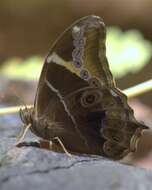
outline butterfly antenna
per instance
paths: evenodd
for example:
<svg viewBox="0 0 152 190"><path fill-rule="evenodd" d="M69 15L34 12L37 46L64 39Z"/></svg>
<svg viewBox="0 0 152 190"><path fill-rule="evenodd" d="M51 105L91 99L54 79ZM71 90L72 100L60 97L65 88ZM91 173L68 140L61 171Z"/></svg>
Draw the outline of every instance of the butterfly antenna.
<svg viewBox="0 0 152 190"><path fill-rule="evenodd" d="M62 142L59 137L54 137L53 140L57 140L60 145L65 153L66 153L67 156L72 157L72 156L67 150Z"/></svg>
<svg viewBox="0 0 152 190"><path fill-rule="evenodd" d="M30 124L24 126L17 138L17 140L16 145L17 145L23 141L25 137L25 135L26 135L28 131L31 126L31 122Z"/></svg>

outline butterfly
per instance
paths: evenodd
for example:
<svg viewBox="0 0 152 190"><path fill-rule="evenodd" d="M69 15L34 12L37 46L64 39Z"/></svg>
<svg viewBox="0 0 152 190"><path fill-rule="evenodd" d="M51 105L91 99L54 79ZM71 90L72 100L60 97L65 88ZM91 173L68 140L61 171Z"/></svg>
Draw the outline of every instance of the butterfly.
<svg viewBox="0 0 152 190"><path fill-rule="evenodd" d="M144 129L148 128L135 119L133 111L129 106L127 102L127 98L116 86L113 76L112 76L106 56L106 49L105 45L106 35L106 28L102 19L98 16L90 15L82 18L76 21L62 33L52 46L52 47L45 60L38 85L33 108L27 108L20 110L21 117L26 129L29 127L33 133L42 139L58 144L58 142L54 139L59 138L68 151L77 153L101 155L113 159L121 159L130 152L135 151L137 143Z"/></svg>

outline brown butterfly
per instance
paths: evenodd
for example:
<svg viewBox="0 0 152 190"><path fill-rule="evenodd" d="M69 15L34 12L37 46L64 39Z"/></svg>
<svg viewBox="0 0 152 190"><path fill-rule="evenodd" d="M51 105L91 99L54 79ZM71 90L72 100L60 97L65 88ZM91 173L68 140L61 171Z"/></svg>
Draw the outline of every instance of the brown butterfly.
<svg viewBox="0 0 152 190"><path fill-rule="evenodd" d="M116 86L112 75L109 69L108 62L106 56L105 39L106 41L106 31L104 23L100 17L91 15L91 16L84 17L74 23L62 33L53 45L45 61L40 77L34 104L34 108L27 109L27 108L20 111L21 118L24 124L30 128L32 132L43 139L50 141L54 144L58 145L60 143L55 139L58 138L62 142L66 149L71 152L101 155L114 159L120 159L131 151L135 151L137 142L141 135L141 132L148 127L137 122L135 118L132 110L127 103L127 98Z"/></svg>

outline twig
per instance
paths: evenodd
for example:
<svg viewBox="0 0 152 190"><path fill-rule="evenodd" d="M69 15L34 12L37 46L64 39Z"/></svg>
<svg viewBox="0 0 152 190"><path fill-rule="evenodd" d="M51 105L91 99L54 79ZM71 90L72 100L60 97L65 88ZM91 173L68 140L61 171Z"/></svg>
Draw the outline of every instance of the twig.
<svg viewBox="0 0 152 190"><path fill-rule="evenodd" d="M137 85L124 90L123 89L123 93L127 95L129 99L130 98L135 97L150 91L152 90L152 79L149 80L144 82Z"/></svg>
<svg viewBox="0 0 152 190"><path fill-rule="evenodd" d="M123 93L124 93L129 97L127 98L132 98L140 95L152 90L152 79L151 79L147 81L137 85L124 90L123 89ZM25 108L25 106L14 106L16 107L12 107L0 108L0 116L8 114L11 114L19 112L19 111L21 108ZM27 105L26 107L31 108L29 107L33 107L33 105Z"/></svg>
<svg viewBox="0 0 152 190"><path fill-rule="evenodd" d="M13 107L0 108L0 116L3 115L7 114L11 114L19 112L19 110L25 108L25 107L26 106L11 106ZM32 107L34 105L27 105L26 107L28 108Z"/></svg>

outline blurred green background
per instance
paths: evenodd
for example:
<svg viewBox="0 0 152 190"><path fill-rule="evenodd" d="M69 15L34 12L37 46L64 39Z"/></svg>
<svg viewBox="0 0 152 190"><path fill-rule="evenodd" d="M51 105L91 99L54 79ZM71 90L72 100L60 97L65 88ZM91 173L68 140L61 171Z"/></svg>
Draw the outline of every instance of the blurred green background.
<svg viewBox="0 0 152 190"><path fill-rule="evenodd" d="M19 84L18 80L24 80L24 85L26 80L37 80L40 74L45 55L46 55L53 42L62 31L75 20L83 16L94 14L102 17L107 27L107 39L106 43L107 51L107 55L110 65L110 67L117 81L117 83L120 89L124 89L149 79L152 78L152 65L151 61L152 55L152 14L151 10L152 4L152 0L130 0L126 1L118 0L61 0L21 0L0 0L0 72L2 80L5 78L11 79L13 83L7 82L0 84L1 95L2 98L1 103L5 99L10 90L14 89L14 93L12 93L12 97L7 98L6 100L11 102L11 100L15 101L14 94L18 92ZM140 100L148 105L152 105L151 98L152 93L150 92L140 96ZM26 84L26 93L32 93L33 98L35 93ZM25 98L25 90L24 93L20 95L27 101L32 102L32 99Z"/></svg>

